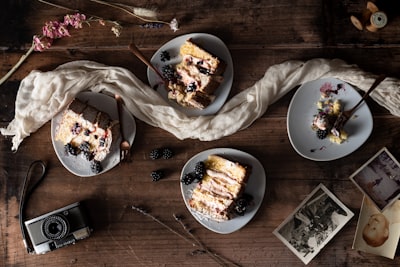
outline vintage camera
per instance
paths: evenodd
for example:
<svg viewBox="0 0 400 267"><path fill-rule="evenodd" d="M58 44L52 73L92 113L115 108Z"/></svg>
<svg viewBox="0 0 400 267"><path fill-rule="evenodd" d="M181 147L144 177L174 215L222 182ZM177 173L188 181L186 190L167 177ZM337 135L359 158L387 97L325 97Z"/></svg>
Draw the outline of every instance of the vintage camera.
<svg viewBox="0 0 400 267"><path fill-rule="evenodd" d="M36 254L43 254L56 249L67 245L74 244L78 240L86 238L90 236L91 230L88 223L88 219L80 202L78 202L40 216L24 222L34 250Z"/></svg>

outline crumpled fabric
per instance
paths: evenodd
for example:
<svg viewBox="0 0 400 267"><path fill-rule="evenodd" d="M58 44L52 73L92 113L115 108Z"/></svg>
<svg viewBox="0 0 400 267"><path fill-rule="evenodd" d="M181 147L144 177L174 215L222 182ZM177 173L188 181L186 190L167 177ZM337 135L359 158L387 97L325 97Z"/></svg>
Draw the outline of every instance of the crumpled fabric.
<svg viewBox="0 0 400 267"><path fill-rule="evenodd" d="M298 85L317 79L329 77L337 78L365 91L369 89L377 76L371 73L365 72L355 65L351 65L340 59L328 59L319 58L306 61L291 60L269 67L262 78L250 87L231 98L215 115L190 117L175 109L171 106L154 90L140 80L130 71L121 67L109 66L91 61L74 61L61 65L52 71L44 72L34 70L22 80L17 95L15 109L15 117L6 128L0 128L2 136L12 136L12 150L16 151L23 140L53 118L57 113L65 108L79 92L87 90L121 95L128 110L138 119L150 125L164 129L182 140L189 138L204 141L216 140L247 128L267 111L268 107ZM386 108L395 116L400 116L400 80L388 77L371 93L371 97L380 105Z"/></svg>

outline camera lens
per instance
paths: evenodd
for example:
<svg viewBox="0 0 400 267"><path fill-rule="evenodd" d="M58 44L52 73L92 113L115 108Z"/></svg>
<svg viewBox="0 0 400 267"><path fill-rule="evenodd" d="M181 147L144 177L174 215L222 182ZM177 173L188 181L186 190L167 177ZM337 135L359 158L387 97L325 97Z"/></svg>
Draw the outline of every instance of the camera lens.
<svg viewBox="0 0 400 267"><path fill-rule="evenodd" d="M43 233L48 239L53 240L58 240L63 238L68 234L69 230L68 224L66 220L61 216L57 215L53 215L46 218L43 223L42 228Z"/></svg>

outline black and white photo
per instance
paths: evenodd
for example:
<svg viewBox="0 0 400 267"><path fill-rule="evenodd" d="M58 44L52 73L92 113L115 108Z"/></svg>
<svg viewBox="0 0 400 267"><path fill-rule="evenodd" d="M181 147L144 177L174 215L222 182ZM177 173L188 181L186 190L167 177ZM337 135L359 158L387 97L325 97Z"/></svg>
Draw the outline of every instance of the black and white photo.
<svg viewBox="0 0 400 267"><path fill-rule="evenodd" d="M329 241L355 214L350 210L321 183L313 191L283 223L274 230L274 234L295 254L307 265Z"/></svg>

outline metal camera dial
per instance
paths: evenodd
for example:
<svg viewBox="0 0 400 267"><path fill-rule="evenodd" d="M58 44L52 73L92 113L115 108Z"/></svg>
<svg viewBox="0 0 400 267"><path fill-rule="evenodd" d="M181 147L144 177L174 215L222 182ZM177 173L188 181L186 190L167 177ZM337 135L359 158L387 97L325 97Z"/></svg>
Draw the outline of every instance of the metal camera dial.
<svg viewBox="0 0 400 267"><path fill-rule="evenodd" d="M69 232L69 227L68 223L62 216L58 215L54 215L47 217L43 223L42 227L42 231L44 235L45 236L49 239L52 240L58 240L64 238Z"/></svg>

